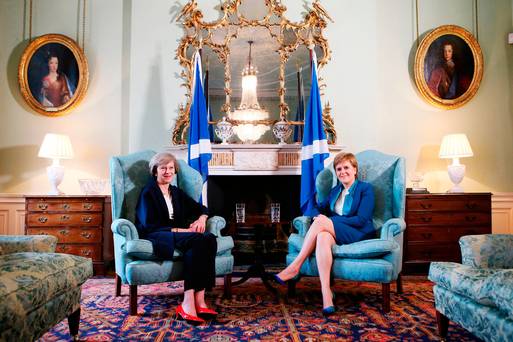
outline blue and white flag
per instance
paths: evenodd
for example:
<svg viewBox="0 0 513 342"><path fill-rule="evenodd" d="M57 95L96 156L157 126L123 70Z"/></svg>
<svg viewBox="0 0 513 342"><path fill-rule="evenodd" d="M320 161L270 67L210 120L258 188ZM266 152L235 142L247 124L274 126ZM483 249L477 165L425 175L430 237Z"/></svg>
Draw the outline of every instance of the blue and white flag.
<svg viewBox="0 0 513 342"><path fill-rule="evenodd" d="M194 72L192 101L190 109L189 145L188 154L188 164L199 172L202 176L204 184L203 191L205 195L205 186L208 175L208 163L212 156L211 145L208 129L208 114L202 84L201 58L199 52L196 52L194 58ZM206 196L202 196L203 204L206 204Z"/></svg>
<svg viewBox="0 0 513 342"><path fill-rule="evenodd" d="M301 183L300 204L303 215L311 216L310 214L314 208L316 199L315 196L316 192L315 183L316 177L320 171L324 169L324 160L329 157L329 151L326 136L323 125L321 102L317 76L317 59L314 49L311 50L312 62L311 60L312 70L310 97L308 103L304 125L304 131L302 148L301 175Z"/></svg>

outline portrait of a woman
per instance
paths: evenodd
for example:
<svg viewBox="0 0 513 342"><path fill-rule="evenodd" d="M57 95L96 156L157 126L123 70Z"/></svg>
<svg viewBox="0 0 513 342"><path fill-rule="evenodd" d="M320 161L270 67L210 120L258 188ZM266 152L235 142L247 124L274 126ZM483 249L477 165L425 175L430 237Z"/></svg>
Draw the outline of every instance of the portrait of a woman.
<svg viewBox="0 0 513 342"><path fill-rule="evenodd" d="M59 59L57 55L50 55L47 62L48 72L42 79L40 95L38 98L41 104L46 107L58 107L63 105L69 101L73 95L74 91L74 87L70 83L68 78L65 73L59 70Z"/></svg>

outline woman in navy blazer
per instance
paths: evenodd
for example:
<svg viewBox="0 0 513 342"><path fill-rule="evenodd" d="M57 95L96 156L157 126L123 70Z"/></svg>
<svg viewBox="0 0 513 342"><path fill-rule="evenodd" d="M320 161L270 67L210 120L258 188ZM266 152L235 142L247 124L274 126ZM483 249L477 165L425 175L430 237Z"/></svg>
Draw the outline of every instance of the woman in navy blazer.
<svg viewBox="0 0 513 342"><path fill-rule="evenodd" d="M330 284L330 276L333 259L331 249L334 244L343 245L375 237L375 231L372 221L374 206L374 194L371 184L357 180L358 166L355 156L351 153L339 153L334 159L333 163L336 175L340 183L331 190L327 199L307 215L313 217L313 222L308 230L299 254L289 266L275 276L275 280L282 283L296 276L305 260L315 250L323 299L323 315L329 315L335 312Z"/></svg>
<svg viewBox="0 0 513 342"><path fill-rule="evenodd" d="M208 308L204 298L205 290L212 288L215 284L215 258L217 250L216 236L204 230L208 216L207 208L198 203L177 187L170 184L178 170L178 164L175 157L169 153L165 152L156 154L150 161L149 165L152 176L141 192L136 209L136 224L140 237L152 242L155 254L160 258L172 260L175 248L182 252L184 265L184 300L176 309L176 315L191 322L200 323L205 321L197 315L217 315L215 311Z"/></svg>

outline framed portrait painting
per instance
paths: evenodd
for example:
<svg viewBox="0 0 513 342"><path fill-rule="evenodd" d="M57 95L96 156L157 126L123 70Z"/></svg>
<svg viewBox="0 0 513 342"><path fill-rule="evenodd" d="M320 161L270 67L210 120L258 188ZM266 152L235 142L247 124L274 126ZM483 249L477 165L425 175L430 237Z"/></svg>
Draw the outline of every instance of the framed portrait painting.
<svg viewBox="0 0 513 342"><path fill-rule="evenodd" d="M47 34L34 39L27 47L23 53L18 69L18 79L22 96L31 108L42 115L57 116L68 113L80 103L86 93L88 82L88 65L83 51L74 40L59 34Z"/></svg>
<svg viewBox="0 0 513 342"><path fill-rule="evenodd" d="M414 75L416 84L421 94L427 102L445 109L453 109L463 105L472 99L479 87L483 73L483 59L481 49L477 41L471 33L461 27L453 25L444 25L433 30L422 39L415 56Z"/></svg>

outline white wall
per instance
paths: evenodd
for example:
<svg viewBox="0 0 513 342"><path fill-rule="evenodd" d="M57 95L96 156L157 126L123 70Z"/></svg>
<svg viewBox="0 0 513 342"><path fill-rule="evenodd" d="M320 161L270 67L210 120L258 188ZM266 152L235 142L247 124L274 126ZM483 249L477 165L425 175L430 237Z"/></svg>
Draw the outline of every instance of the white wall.
<svg viewBox="0 0 513 342"><path fill-rule="evenodd" d="M513 191L513 46L506 44L507 33L513 31L513 0L478 1L479 41L483 51L485 65L483 80L475 98L463 107L450 111L435 108L425 102L416 89L412 73L416 44L414 0L348 0L324 1L323 5L336 22L329 23L326 33L333 51L332 62L320 72L328 85L324 99L332 105L340 143L355 151L371 148L406 156L408 169L426 172L426 184L432 192L443 191L450 186L446 171L447 162L436 157L443 134L462 131L467 134L474 150L474 157L462 160L467 166L467 175L463 185L467 191ZM181 69L173 56L183 30L174 20L180 8L178 1L172 2L166 0L88 1L86 36L86 55L89 61L90 83L86 98L76 110L64 117L50 118L32 113L21 97L17 83L17 66L28 39L28 21L23 26L24 2L17 0L1 0L0 6L0 101L2 116L0 131L0 192L20 192L39 193L48 191L45 168L48 162L36 157L39 145L45 133L52 131L70 134L76 154L75 159L63 162L67 171L62 189L69 193L78 193L78 177L108 177L108 156L147 148L160 149L170 144L171 133L179 104L185 102L184 89L178 76ZM432 1L419 1L419 28L421 36L438 25L457 24L475 33L473 0ZM65 34L75 39L77 35L77 1L65 0L34 0L33 28L34 36L54 32ZM304 10L303 2L285 0L284 4L289 8L287 15L297 21ZM211 1L201 0L199 4L205 11L205 17L213 20L216 16Z"/></svg>

